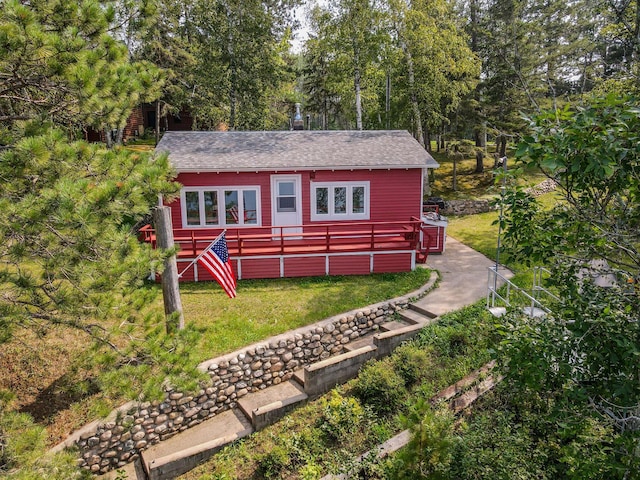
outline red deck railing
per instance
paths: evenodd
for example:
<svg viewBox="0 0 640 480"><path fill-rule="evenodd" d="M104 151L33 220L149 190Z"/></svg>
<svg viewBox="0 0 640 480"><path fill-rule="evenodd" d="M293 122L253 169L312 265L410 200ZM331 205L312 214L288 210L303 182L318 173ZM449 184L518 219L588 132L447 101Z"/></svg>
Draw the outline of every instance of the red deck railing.
<svg viewBox="0 0 640 480"><path fill-rule="evenodd" d="M420 250L420 242L421 220L414 217L410 221L398 222L330 223L298 226L227 228L226 237L230 255L236 257L309 254L314 253L336 253L386 250ZM193 229L174 229L174 241L179 247L179 257L195 257L213 241L222 230L218 229L197 230ZM150 242L155 248L155 230L148 224L140 230L144 241Z"/></svg>

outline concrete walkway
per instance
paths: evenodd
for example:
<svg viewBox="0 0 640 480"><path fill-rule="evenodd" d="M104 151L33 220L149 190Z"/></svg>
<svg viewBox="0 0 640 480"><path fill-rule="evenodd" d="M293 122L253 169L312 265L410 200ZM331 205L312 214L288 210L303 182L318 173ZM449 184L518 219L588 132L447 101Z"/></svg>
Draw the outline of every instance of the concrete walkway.
<svg viewBox="0 0 640 480"><path fill-rule="evenodd" d="M239 403L239 408L217 416L196 427L187 430L142 452L142 459L124 468L126 478L141 480L145 479L158 480L172 478L200 463L226 444L250 434L255 430L245 416L251 418L251 412L257 411L256 403L273 406L279 404L284 408L295 404L289 399L302 400L298 397L307 396L295 386L296 391L289 392L293 387L288 384L281 384L247 396ZM413 311L402 311L408 323L431 322L430 318L437 317L445 313L459 309L486 297L487 291L488 268L496 264L481 254L448 236L445 254L429 256L425 266L438 271L440 275L439 286L413 305ZM509 279L513 274L501 266L500 273ZM116 478L117 472L112 472L103 478ZM423 315L422 320L411 318ZM394 326L389 328L401 328L403 325Z"/></svg>
<svg viewBox="0 0 640 480"><path fill-rule="evenodd" d="M416 305L430 311L436 316L440 316L448 312L454 311L476 302L487 295L488 268L495 266L495 262L451 237L447 237L445 253L440 255L429 255L426 263L426 267L436 270L440 273L441 278L438 287L418 301ZM511 278L514 274L501 265L498 272L506 278Z"/></svg>

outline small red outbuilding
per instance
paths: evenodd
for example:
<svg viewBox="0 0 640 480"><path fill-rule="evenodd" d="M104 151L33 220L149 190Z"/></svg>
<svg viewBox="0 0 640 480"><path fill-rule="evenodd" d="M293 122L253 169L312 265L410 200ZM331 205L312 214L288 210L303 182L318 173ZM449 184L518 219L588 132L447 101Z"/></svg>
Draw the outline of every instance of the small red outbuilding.
<svg viewBox="0 0 640 480"><path fill-rule="evenodd" d="M171 204L175 241L180 244L178 267L179 272L222 231L226 230L230 256L238 278L260 278L409 271L426 255L424 225L421 220L424 178L428 170L439 166L431 156L407 131L280 131L246 132L165 132L156 151L167 152L182 187L179 198ZM208 274L194 264L180 277L185 280L210 280Z"/></svg>

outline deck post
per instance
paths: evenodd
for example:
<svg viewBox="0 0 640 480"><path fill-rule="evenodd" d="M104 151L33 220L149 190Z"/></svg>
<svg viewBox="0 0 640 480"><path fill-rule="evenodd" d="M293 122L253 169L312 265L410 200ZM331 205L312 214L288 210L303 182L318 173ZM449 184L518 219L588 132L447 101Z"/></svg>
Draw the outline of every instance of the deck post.
<svg viewBox="0 0 640 480"><path fill-rule="evenodd" d="M161 277L167 332L170 333L173 329L173 322L177 321L177 329L184 329L184 318L179 289L178 282L178 275L176 253L165 259L164 268ZM171 211L170 207L164 206L159 206L154 209L153 216L156 231L157 247L163 250L174 249L174 241L171 218Z"/></svg>

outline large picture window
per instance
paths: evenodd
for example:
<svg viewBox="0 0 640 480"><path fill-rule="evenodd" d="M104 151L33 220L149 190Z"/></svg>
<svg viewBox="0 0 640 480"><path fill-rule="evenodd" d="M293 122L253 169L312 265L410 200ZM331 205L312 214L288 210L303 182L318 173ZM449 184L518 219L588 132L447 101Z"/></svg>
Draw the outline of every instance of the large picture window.
<svg viewBox="0 0 640 480"><path fill-rule="evenodd" d="M245 187L186 187L181 190L182 220L183 228L227 226L257 226L261 217L259 209L259 187L255 186Z"/></svg>
<svg viewBox="0 0 640 480"><path fill-rule="evenodd" d="M316 221L339 220L365 220L369 219L369 182L333 182L329 183L321 182L311 183L311 193L312 197L311 208L311 220Z"/></svg>

